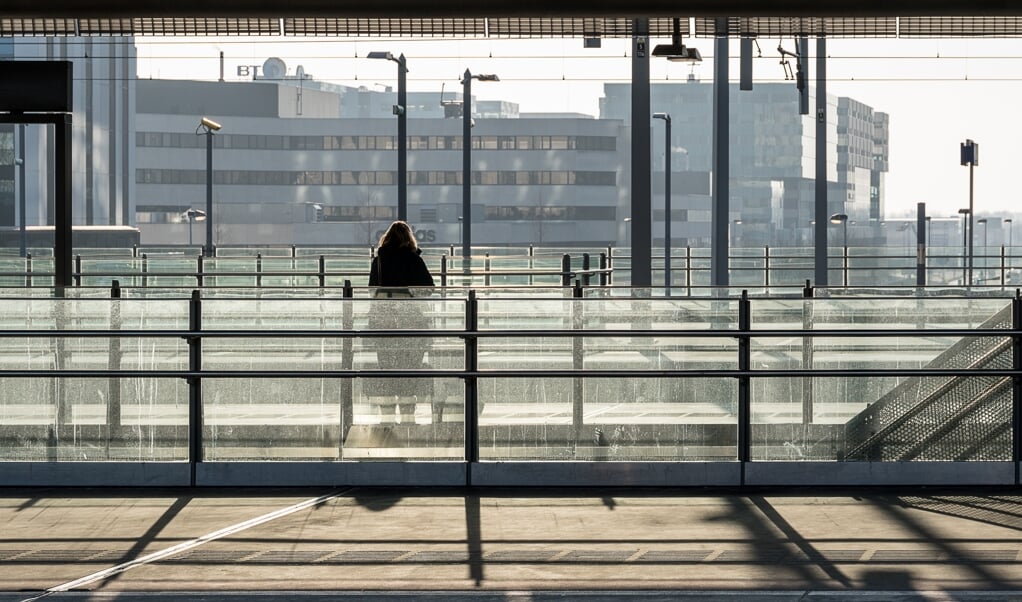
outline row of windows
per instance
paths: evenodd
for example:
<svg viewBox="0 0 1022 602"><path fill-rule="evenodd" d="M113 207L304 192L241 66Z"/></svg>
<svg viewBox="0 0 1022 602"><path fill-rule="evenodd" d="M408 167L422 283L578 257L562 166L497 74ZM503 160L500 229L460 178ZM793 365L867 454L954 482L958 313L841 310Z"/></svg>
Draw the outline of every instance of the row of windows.
<svg viewBox="0 0 1022 602"><path fill-rule="evenodd" d="M563 220L616 221L616 207L610 206L516 206L487 206L484 210L485 219L494 221L507 220Z"/></svg>
<svg viewBox="0 0 1022 602"><path fill-rule="evenodd" d="M303 185L395 185L397 179L395 171L274 171L216 170L213 177L214 185L294 186ZM616 186L616 172L572 171L478 171L472 173L472 184L477 185L567 185ZM206 182L206 170L144 169L136 169L136 180L138 184L198 185ZM409 185L462 185L462 171L411 171L407 179Z"/></svg>
<svg viewBox="0 0 1022 602"><path fill-rule="evenodd" d="M241 134L223 134L214 136L214 147L228 149L267 150L393 150L397 148L397 139L393 136L357 136L349 135L327 136L284 136ZM616 151L616 138L612 136L525 135L521 136L472 136L473 149L488 150L551 150ZM149 132L136 132L136 143L137 147L170 148L203 148L206 144L205 136L186 133ZM407 145L410 150L460 150L462 146L462 136L408 136Z"/></svg>

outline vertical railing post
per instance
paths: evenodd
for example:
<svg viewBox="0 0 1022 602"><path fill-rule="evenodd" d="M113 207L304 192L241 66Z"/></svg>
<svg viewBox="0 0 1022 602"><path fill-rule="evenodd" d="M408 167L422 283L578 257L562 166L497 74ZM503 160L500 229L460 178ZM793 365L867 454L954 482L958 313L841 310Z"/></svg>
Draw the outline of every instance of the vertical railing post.
<svg viewBox="0 0 1022 602"><path fill-rule="evenodd" d="M802 370L812 371L813 363L813 338L810 333L813 327L813 314L814 306L813 301L814 291L809 280L807 280L803 290L803 307L802 362ZM812 424L814 410L813 377L803 377L802 400L802 424Z"/></svg>
<svg viewBox="0 0 1022 602"><path fill-rule="evenodd" d="M199 374L202 369L202 339L199 333L202 329L202 313L200 292L193 289L189 305L189 334L187 338L189 353L189 398L188 423L189 427L188 450L188 458L190 469L190 486L196 486L196 479L197 465L202 462L203 450L202 438L203 434L202 407L202 380Z"/></svg>
<svg viewBox="0 0 1022 602"><path fill-rule="evenodd" d="M465 340L465 364L466 368L465 385L465 402L464 417L465 439L466 485L472 486L472 465L479 462L479 415L478 382L475 374L478 370L478 301L474 290L469 290L466 305Z"/></svg>
<svg viewBox="0 0 1022 602"><path fill-rule="evenodd" d="M582 282L583 285L589 287L591 279L591 275L589 271L591 267L590 260L590 255L587 253L583 253L582 260L582 267L583 271Z"/></svg>
<svg viewBox="0 0 1022 602"><path fill-rule="evenodd" d="M566 287L571 287L571 259L569 254L565 254L562 256L561 269L561 286Z"/></svg>
<svg viewBox="0 0 1022 602"><path fill-rule="evenodd" d="M1019 466L1022 461L1022 423L1022 336L1018 332L1022 327L1022 298L1018 288L1012 301L1012 327L1016 332L1012 336L1012 368L1014 372L1012 379L1012 459L1014 466L1015 486L1020 484Z"/></svg>
<svg viewBox="0 0 1022 602"><path fill-rule="evenodd" d="M741 466L741 484L745 485L745 474L746 464L751 461L751 376L744 374L738 377L738 415L737 450L738 460ZM738 327L741 333L738 337L738 370L747 373L751 368L751 336L748 332L751 327L751 307L747 289L743 290L739 304Z"/></svg>
<svg viewBox="0 0 1022 602"><path fill-rule="evenodd" d="M1000 248L1000 282L1002 289L1006 283L1006 261L1005 246L1002 244Z"/></svg>
<svg viewBox="0 0 1022 602"><path fill-rule="evenodd" d="M611 285L613 282L613 246L608 245L606 252L607 262L607 266L606 266L609 271L607 276L607 280L606 284Z"/></svg>
<svg viewBox="0 0 1022 602"><path fill-rule="evenodd" d="M534 284L534 277L533 272L535 269L535 256L534 247L531 243L528 248L528 268L529 272L528 281L528 285L531 286Z"/></svg>
<svg viewBox="0 0 1022 602"><path fill-rule="evenodd" d="M81 288L82 283L82 259L80 254L76 254L74 261L74 274L73 272L74 286Z"/></svg>
<svg viewBox="0 0 1022 602"><path fill-rule="evenodd" d="M354 383L352 378L344 377L341 384L340 435L338 443L338 459L343 458L344 454L343 450L345 441L353 423L353 411ZM354 329L353 304L353 289L350 279L343 282L342 331L349 332ZM342 341L342 361L341 370L350 371L353 367L353 338L347 335Z"/></svg>
<svg viewBox="0 0 1022 602"><path fill-rule="evenodd" d="M609 275L607 271L608 267L608 256L605 252L601 252L599 256L599 267L600 271L599 278L599 283L602 288L608 285L608 277Z"/></svg>
<svg viewBox="0 0 1022 602"><path fill-rule="evenodd" d="M196 260L196 283L198 287L202 288L204 283L203 273L204 271L204 256L200 254Z"/></svg>
<svg viewBox="0 0 1022 602"><path fill-rule="evenodd" d="M484 285L488 287L491 285L491 277L490 273L491 267L491 263L490 254L487 252L484 257Z"/></svg>
<svg viewBox="0 0 1022 602"><path fill-rule="evenodd" d="M692 296L692 260L691 247L686 245L685 260L685 283L687 296Z"/></svg>
<svg viewBox="0 0 1022 602"><path fill-rule="evenodd" d="M572 404L572 450L576 453L583 436L584 422L584 379L581 375L577 375L572 378L573 385L571 398ZM576 280L572 293L570 313L572 330L582 330L584 326L583 305L582 299L583 291L580 281ZM584 337L574 336L572 340L572 370L578 372L584 369Z"/></svg>
<svg viewBox="0 0 1022 602"><path fill-rule="evenodd" d="M441 288L446 289L448 282L448 254L443 254L441 258L441 268L440 272Z"/></svg>
<svg viewBox="0 0 1022 602"><path fill-rule="evenodd" d="M769 287L771 282L770 275L770 247L765 245L764 264L765 275L764 278L764 286Z"/></svg>
<svg viewBox="0 0 1022 602"><path fill-rule="evenodd" d="M325 255L319 255L318 260L318 282L320 289L325 288L326 282L326 262ZM345 280L345 284L350 287L350 281Z"/></svg>
<svg viewBox="0 0 1022 602"><path fill-rule="evenodd" d="M32 287L32 253L27 253L25 257L25 271L26 275L25 280L25 287Z"/></svg>
<svg viewBox="0 0 1022 602"><path fill-rule="evenodd" d="M262 283L262 254L257 252L256 261L256 287L261 289Z"/></svg>
<svg viewBox="0 0 1022 602"><path fill-rule="evenodd" d="M142 253L141 258L141 275L142 273L141 284L144 289L148 286L148 260L147 253Z"/></svg>
<svg viewBox="0 0 1022 602"><path fill-rule="evenodd" d="M108 381L108 402L106 408L106 435L105 439L106 457L110 461L111 442L115 440L120 441L121 407L121 384L120 379L116 374L120 372L122 354L120 337L111 336L109 345L108 362L108 370L113 374ZM121 294L120 282L114 279L111 286L110 331L120 330L122 321L120 304Z"/></svg>

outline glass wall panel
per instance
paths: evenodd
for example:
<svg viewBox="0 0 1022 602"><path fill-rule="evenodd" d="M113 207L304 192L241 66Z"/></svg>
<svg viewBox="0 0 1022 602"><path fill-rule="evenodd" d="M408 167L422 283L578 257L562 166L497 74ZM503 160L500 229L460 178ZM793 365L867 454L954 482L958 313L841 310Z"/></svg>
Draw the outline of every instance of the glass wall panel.
<svg viewBox="0 0 1022 602"><path fill-rule="evenodd" d="M737 431L736 409L737 385L736 379L654 378L537 378L483 378L479 380L480 418L480 458L485 461L521 460L574 461L734 461L737 457L736 437Z"/></svg>
<svg viewBox="0 0 1022 602"><path fill-rule="evenodd" d="M183 379L147 378L2 378L0 384L0 458L6 461L91 461L186 461L188 446L188 387Z"/></svg>
<svg viewBox="0 0 1022 602"><path fill-rule="evenodd" d="M1008 369L1012 366L1010 338L927 334L935 329L1001 329L1011 327L1010 305L1002 299L843 299L817 300L756 300L753 304L754 328L830 330L876 329L906 332L891 336L754 337L752 341L752 369L845 370L853 373L846 377L752 378L752 433L753 459L764 460L1010 460L1010 446L1004 438L1010 430L1011 403L1010 378L961 375L938 377L900 376L884 377L852 375L858 370L937 369L943 370Z"/></svg>

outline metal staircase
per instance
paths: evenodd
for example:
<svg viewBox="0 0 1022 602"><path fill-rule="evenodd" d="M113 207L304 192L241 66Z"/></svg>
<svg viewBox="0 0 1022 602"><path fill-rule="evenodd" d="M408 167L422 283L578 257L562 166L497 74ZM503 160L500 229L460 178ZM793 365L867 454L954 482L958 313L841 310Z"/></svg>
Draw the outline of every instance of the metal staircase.
<svg viewBox="0 0 1022 602"><path fill-rule="evenodd" d="M940 376L908 378L845 424L845 461L899 461L922 460L940 461L1003 460L1011 458L1012 386L1011 377ZM1011 337L966 336L925 366L931 369L1012 369ZM980 325L981 329L1012 328L1011 304Z"/></svg>

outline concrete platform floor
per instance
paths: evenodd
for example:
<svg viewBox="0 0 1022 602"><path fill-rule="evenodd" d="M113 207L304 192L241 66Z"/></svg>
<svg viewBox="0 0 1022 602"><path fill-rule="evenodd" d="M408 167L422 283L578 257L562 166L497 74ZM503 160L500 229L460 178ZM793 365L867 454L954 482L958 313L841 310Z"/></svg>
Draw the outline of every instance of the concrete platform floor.
<svg viewBox="0 0 1022 602"><path fill-rule="evenodd" d="M199 489L162 490L118 489L0 490L0 602L40 598L87 600L327 599L422 600L709 600L742 598L772 600L1022 600L1022 491L1000 489L728 492L660 489L458 490L341 488L333 490Z"/></svg>

